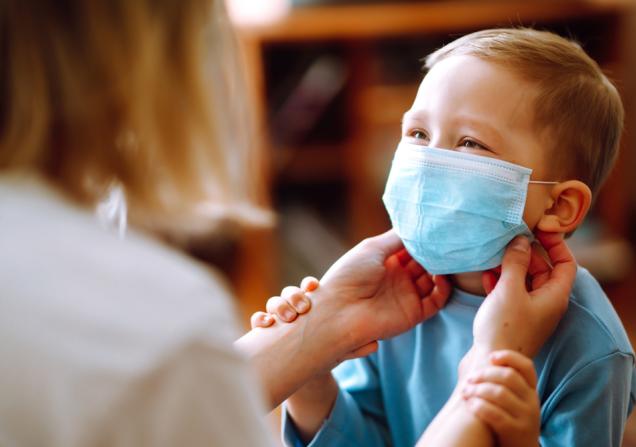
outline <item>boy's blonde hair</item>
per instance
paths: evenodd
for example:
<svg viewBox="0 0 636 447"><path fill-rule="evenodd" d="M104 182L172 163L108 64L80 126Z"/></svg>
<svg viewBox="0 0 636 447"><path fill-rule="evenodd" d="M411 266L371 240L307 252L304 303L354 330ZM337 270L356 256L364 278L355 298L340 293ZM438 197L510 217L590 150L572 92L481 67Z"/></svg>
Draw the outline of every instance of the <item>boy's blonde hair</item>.
<svg viewBox="0 0 636 447"><path fill-rule="evenodd" d="M620 97L616 89L593 60L586 54L578 44L552 33L525 28L484 30L463 36L429 55L425 61L425 67L430 70L437 62L454 55L470 55L499 64L513 71L522 78L537 85L539 92L534 104L535 126L542 136L546 130L551 146L550 159L555 161L557 180L564 180L573 177L586 183L595 195L609 173L617 156L623 124L624 112Z"/></svg>
<svg viewBox="0 0 636 447"><path fill-rule="evenodd" d="M249 152L252 127L246 108L230 28L220 0L63 0L24 1L6 0L0 7L0 170L37 171L78 202L91 206L104 197L113 181L124 188L132 221L140 226L181 231L207 231L216 222L229 220L245 222L264 219L268 214L251 205L259 185L257 178L262 168L256 154Z"/></svg>

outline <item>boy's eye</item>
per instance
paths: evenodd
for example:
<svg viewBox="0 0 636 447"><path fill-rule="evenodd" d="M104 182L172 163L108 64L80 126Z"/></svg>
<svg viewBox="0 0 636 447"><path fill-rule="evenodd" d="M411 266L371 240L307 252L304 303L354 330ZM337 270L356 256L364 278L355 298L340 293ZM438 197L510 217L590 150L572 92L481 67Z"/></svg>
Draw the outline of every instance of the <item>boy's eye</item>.
<svg viewBox="0 0 636 447"><path fill-rule="evenodd" d="M417 139L426 139L427 137L426 133L423 131L415 129L409 132L408 136Z"/></svg>
<svg viewBox="0 0 636 447"><path fill-rule="evenodd" d="M473 140L467 139L461 141L460 146L463 147L470 149L483 150L490 151L490 149L483 145Z"/></svg>

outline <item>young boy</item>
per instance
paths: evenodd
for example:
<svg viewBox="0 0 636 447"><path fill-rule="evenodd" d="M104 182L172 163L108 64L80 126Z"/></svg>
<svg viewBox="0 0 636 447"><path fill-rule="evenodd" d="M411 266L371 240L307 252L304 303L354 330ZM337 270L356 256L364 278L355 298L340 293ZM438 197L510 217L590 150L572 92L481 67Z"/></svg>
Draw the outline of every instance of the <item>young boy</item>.
<svg viewBox="0 0 636 447"><path fill-rule="evenodd" d="M381 342L377 352L365 358L346 361L333 371L337 386L328 377L307 385L288 400L284 418L284 437L289 446L300 444L299 434L313 446L413 446L455 389L459 362L471 346L473 319L484 297L482 273L499 265L505 245L517 234L531 235L533 231L571 233L579 226L617 154L624 113L619 96L597 65L575 44L553 34L526 29L502 29L477 32L460 38L430 55L425 62L428 70L411 109L404 115L402 140L395 156L384 199L394 227L411 255L432 274L450 274L455 289L445 308L434 317L399 336ZM627 416L632 408L635 392L634 353L619 319L600 287L585 269L579 268L567 311L554 334L533 359L538 374L537 391L541 403L540 442L542 446L619 446ZM502 446L536 445L536 439L527 442L504 436L494 427Z"/></svg>

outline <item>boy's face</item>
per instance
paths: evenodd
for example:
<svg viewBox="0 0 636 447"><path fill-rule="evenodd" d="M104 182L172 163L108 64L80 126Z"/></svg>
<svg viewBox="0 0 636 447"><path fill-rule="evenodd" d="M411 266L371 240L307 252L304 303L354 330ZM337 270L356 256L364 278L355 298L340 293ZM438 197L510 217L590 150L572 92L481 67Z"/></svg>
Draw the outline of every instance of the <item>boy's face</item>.
<svg viewBox="0 0 636 447"><path fill-rule="evenodd" d="M531 180L554 180L548 177L546 148L540 135L533 126L533 103L537 93L536 87L500 65L488 62L472 56L458 55L442 60L433 67L421 83L413 105L404 116L402 128L402 139L410 143L471 153L503 160L533 169ZM529 228L533 229L543 214L549 199L550 188L542 185L531 185L528 191L524 219Z"/></svg>

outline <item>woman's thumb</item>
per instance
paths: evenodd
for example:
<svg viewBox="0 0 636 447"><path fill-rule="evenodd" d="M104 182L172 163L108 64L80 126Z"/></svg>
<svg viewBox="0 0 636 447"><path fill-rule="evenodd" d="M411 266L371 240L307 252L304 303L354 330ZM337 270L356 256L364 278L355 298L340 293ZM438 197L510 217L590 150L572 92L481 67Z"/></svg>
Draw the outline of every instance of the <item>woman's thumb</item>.
<svg viewBox="0 0 636 447"><path fill-rule="evenodd" d="M403 244L400 238L392 228L391 230L371 238L370 240L374 246L380 251L387 257L397 252L403 248Z"/></svg>
<svg viewBox="0 0 636 447"><path fill-rule="evenodd" d="M512 240L506 249L503 260L502 265L501 275L499 283L504 283L508 285L516 284L522 286L525 291L525 283L531 257L531 252L529 240L525 237L519 236Z"/></svg>

